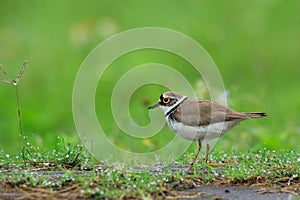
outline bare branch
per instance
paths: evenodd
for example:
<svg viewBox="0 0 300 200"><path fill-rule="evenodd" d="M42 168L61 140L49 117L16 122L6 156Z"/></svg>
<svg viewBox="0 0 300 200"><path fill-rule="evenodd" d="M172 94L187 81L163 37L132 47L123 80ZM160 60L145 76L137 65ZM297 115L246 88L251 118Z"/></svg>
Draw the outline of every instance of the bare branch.
<svg viewBox="0 0 300 200"><path fill-rule="evenodd" d="M8 81L11 81L12 84L14 81L14 80L6 71L2 69L2 65L0 65L0 70L8 79Z"/></svg>
<svg viewBox="0 0 300 200"><path fill-rule="evenodd" d="M24 74L24 73L26 66L27 68L28 62L29 61L25 60L22 66L20 71L19 72L19 73L14 81L14 84L17 85L20 80L21 79L23 74Z"/></svg>
<svg viewBox="0 0 300 200"><path fill-rule="evenodd" d="M13 79L12 81L4 79L0 77L0 81L11 84L12 83L14 83Z"/></svg>

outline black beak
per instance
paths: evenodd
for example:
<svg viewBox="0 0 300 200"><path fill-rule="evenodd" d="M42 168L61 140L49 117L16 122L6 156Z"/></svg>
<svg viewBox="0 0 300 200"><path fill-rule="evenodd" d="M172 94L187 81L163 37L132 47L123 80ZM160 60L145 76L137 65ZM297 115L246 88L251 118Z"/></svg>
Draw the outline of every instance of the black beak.
<svg viewBox="0 0 300 200"><path fill-rule="evenodd" d="M149 109L153 109L160 106L159 102L155 104L147 108Z"/></svg>

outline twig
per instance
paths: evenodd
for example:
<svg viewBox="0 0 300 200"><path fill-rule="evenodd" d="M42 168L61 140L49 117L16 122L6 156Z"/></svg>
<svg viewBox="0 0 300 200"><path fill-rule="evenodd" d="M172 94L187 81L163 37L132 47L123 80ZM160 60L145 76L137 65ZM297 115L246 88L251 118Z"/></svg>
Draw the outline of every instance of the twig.
<svg viewBox="0 0 300 200"><path fill-rule="evenodd" d="M23 135L22 126L21 115L20 104L18 90L18 85L15 85L16 93L16 97L18 109L18 114L19 128L20 136L22 139L22 145L23 143Z"/></svg>
<svg viewBox="0 0 300 200"><path fill-rule="evenodd" d="M4 81L7 81L9 83L13 83L14 79L4 70L2 69L2 65L0 65L0 70L2 73L3 74L9 79Z"/></svg>
<svg viewBox="0 0 300 200"><path fill-rule="evenodd" d="M14 82L12 82L12 81L4 79L0 77L0 79L2 82L9 83L9 84ZM0 67L0 69L1 69L1 68Z"/></svg>
<svg viewBox="0 0 300 200"><path fill-rule="evenodd" d="M17 74L17 78L16 78L14 83L17 85L23 75L26 68L28 64L28 62L29 61L25 60L21 68L21 71L20 69L18 76Z"/></svg>
<svg viewBox="0 0 300 200"><path fill-rule="evenodd" d="M25 60L16 78L14 79L4 70L2 69L2 65L0 65L0 72L8 79L0 78L0 81L7 83L12 84L15 86L16 94L16 98L18 110L18 114L19 130L20 135L21 139L21 152L24 164L25 165L24 147L24 139L22 127L21 113L19 97L18 88L18 84L23 75L26 68L28 64L28 62L29 61Z"/></svg>

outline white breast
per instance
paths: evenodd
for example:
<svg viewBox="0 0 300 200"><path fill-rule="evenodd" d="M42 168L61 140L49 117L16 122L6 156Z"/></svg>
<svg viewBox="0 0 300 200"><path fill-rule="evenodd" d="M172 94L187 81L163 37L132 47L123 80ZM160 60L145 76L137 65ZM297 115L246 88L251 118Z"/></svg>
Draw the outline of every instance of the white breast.
<svg viewBox="0 0 300 200"><path fill-rule="evenodd" d="M207 139L205 140L210 140L215 139L219 137L224 134L240 122L242 120L238 120L230 121L213 123L208 125L200 126L188 126L176 121L170 120L168 116L167 121L169 127L182 137L189 140L198 140L198 139L202 140Z"/></svg>

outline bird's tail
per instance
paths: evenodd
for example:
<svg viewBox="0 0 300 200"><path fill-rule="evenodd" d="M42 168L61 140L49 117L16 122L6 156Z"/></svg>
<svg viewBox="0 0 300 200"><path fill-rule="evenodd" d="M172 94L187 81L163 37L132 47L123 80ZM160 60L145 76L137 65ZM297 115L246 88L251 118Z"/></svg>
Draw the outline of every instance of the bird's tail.
<svg viewBox="0 0 300 200"><path fill-rule="evenodd" d="M268 116L266 113L258 112L253 112L249 113L244 113L246 114L248 118L258 118Z"/></svg>

